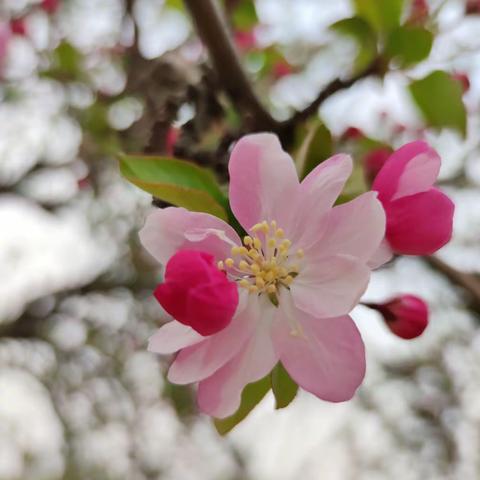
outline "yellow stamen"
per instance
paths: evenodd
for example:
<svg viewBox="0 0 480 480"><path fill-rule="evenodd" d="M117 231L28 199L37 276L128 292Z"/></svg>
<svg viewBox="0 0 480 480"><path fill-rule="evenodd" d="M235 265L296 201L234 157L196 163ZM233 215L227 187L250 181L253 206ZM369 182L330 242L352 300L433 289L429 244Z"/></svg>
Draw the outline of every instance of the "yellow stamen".
<svg viewBox="0 0 480 480"><path fill-rule="evenodd" d="M250 246L253 244L253 240L252 237L248 236L245 236L243 240L244 245L249 246Z"/></svg>
<svg viewBox="0 0 480 480"><path fill-rule="evenodd" d="M256 237L253 241L254 248L258 250L260 250L262 247L262 243L260 239Z"/></svg>
<svg viewBox="0 0 480 480"><path fill-rule="evenodd" d="M298 249L296 253L297 257L299 258L303 258L304 256L304 250L302 249Z"/></svg>
<svg viewBox="0 0 480 480"><path fill-rule="evenodd" d="M241 260L239 263L239 269L243 271L248 271L249 269L249 265L245 260Z"/></svg>
<svg viewBox="0 0 480 480"><path fill-rule="evenodd" d="M278 238L283 238L285 234L284 230L280 228L278 228L275 232L275 236Z"/></svg>
<svg viewBox="0 0 480 480"><path fill-rule="evenodd" d="M218 269L223 270L224 270L224 262L222 261L218 261L217 266Z"/></svg>
<svg viewBox="0 0 480 480"><path fill-rule="evenodd" d="M271 285L268 285L267 289L267 293L276 293L277 289L275 285L273 284L269 284Z"/></svg>
<svg viewBox="0 0 480 480"><path fill-rule="evenodd" d="M274 238L270 238L268 241L268 247L273 248L276 246L276 240Z"/></svg>
<svg viewBox="0 0 480 480"><path fill-rule="evenodd" d="M230 268L234 266L235 263L233 259L231 258L227 258L224 262L226 266Z"/></svg>

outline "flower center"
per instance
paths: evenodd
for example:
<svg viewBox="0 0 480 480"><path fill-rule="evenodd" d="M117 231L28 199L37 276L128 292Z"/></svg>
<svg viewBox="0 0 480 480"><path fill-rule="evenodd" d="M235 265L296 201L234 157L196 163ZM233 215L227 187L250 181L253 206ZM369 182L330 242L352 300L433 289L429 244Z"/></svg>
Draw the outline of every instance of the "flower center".
<svg viewBox="0 0 480 480"><path fill-rule="evenodd" d="M267 293L275 304L276 294L281 286L289 288L299 271L299 264L293 263L293 259L301 259L304 255L303 250L299 249L292 254L290 251L291 241L285 238L284 230L277 227L277 222L274 220L269 223L264 221L253 226L250 230L251 235L245 236L243 240L243 246L234 246L231 250L231 256L223 261L218 262L218 268L227 272L230 277L251 293Z"/></svg>

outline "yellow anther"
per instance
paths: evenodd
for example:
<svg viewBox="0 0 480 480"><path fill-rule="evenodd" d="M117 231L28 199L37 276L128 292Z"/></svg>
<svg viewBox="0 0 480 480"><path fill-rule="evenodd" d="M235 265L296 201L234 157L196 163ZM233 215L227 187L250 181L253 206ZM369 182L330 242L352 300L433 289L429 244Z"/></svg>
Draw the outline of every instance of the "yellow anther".
<svg viewBox="0 0 480 480"><path fill-rule="evenodd" d="M280 277L285 277L287 276L289 272L288 271L285 267L281 267L278 272Z"/></svg>
<svg viewBox="0 0 480 480"><path fill-rule="evenodd" d="M256 237L253 241L254 248L258 250L262 248L262 243L260 239Z"/></svg>
<svg viewBox="0 0 480 480"><path fill-rule="evenodd" d="M282 241L281 246L282 246L287 249L289 249L292 243L290 240L286 239Z"/></svg>
<svg viewBox="0 0 480 480"><path fill-rule="evenodd" d="M258 287L255 285L253 285L249 287L250 294L251 293L257 293L258 291Z"/></svg>
<svg viewBox="0 0 480 480"><path fill-rule="evenodd" d="M257 250L252 249L247 252L247 253L250 258L257 259L259 256L260 255Z"/></svg>
<svg viewBox="0 0 480 480"><path fill-rule="evenodd" d="M242 279L239 283L240 286L244 288L248 288L252 285L251 284L248 280L244 279Z"/></svg>
<svg viewBox="0 0 480 480"><path fill-rule="evenodd" d="M271 285L268 285L267 289L266 289L268 293L276 293L277 289L275 285L273 284L269 284Z"/></svg>
<svg viewBox="0 0 480 480"><path fill-rule="evenodd" d="M255 274L259 274L261 269L260 270L260 266L257 264L255 263L250 266L251 271Z"/></svg>
<svg viewBox="0 0 480 480"><path fill-rule="evenodd" d="M276 246L276 240L274 238L270 238L267 243L268 245L268 247L273 248Z"/></svg>
<svg viewBox="0 0 480 480"><path fill-rule="evenodd" d="M275 236L278 238L283 238L285 234L284 230L282 228L278 228L275 232Z"/></svg>
<svg viewBox="0 0 480 480"><path fill-rule="evenodd" d="M256 286L260 289L261 289L265 287L265 282L260 276L256 277L256 282L255 280Z"/></svg>
<svg viewBox="0 0 480 480"><path fill-rule="evenodd" d="M252 237L248 236L245 236L243 240L244 245L247 246L251 246L253 244L253 240Z"/></svg>
<svg viewBox="0 0 480 480"><path fill-rule="evenodd" d="M250 230L253 232L256 232L262 228L264 226L260 223L258 223L253 226L252 226Z"/></svg>
<svg viewBox="0 0 480 480"><path fill-rule="evenodd" d="M239 263L239 269L243 271L248 271L249 269L249 265L245 260L241 260Z"/></svg>
<svg viewBox="0 0 480 480"><path fill-rule="evenodd" d="M227 258L224 262L225 265L230 268L234 266L235 263L233 259L231 258Z"/></svg>
<svg viewBox="0 0 480 480"><path fill-rule="evenodd" d="M274 232L277 228L277 222L274 220L272 220L270 224L271 227Z"/></svg>
<svg viewBox="0 0 480 480"><path fill-rule="evenodd" d="M269 224L265 221L263 221L262 223L261 232L262 230L265 234L269 233L270 228Z"/></svg>
<svg viewBox="0 0 480 480"><path fill-rule="evenodd" d="M275 276L273 272L272 271L268 271L265 275L265 280L268 282L270 282L274 280Z"/></svg>
<svg viewBox="0 0 480 480"><path fill-rule="evenodd" d="M304 256L304 250L302 249L298 249L296 253L297 257L299 258L303 258Z"/></svg>
<svg viewBox="0 0 480 480"><path fill-rule="evenodd" d="M235 246L231 248L231 254L234 255L238 255L240 253L240 249L243 247Z"/></svg>
<svg viewBox="0 0 480 480"><path fill-rule="evenodd" d="M292 276L289 275L283 279L283 281L286 285L290 285L293 281L294 280Z"/></svg>
<svg viewBox="0 0 480 480"><path fill-rule="evenodd" d="M290 266L289 267L290 273L298 273L299 271L299 266L295 264Z"/></svg>
<svg viewBox="0 0 480 480"><path fill-rule="evenodd" d="M223 270L224 268L224 262L222 261L218 261L217 265L218 269Z"/></svg>

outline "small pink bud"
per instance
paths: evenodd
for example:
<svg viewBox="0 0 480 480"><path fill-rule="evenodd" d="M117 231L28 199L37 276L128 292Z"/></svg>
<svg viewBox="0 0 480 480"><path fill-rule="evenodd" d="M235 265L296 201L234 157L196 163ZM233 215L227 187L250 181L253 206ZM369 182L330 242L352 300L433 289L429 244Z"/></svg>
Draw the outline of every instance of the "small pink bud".
<svg viewBox="0 0 480 480"><path fill-rule="evenodd" d="M355 127L350 126L345 130L341 136L341 139L346 140L357 140L363 137L364 136L363 132L359 129Z"/></svg>
<svg viewBox="0 0 480 480"><path fill-rule="evenodd" d="M426 0L413 0L408 21L409 23L419 25L423 25L427 19L429 14L429 9L428 4Z"/></svg>
<svg viewBox="0 0 480 480"><path fill-rule="evenodd" d="M174 127L170 127L166 135L166 150L167 154L173 156L174 154L174 148L177 141L180 133L179 129Z"/></svg>
<svg viewBox="0 0 480 480"><path fill-rule="evenodd" d="M463 93L466 93L470 88L470 82L469 78L467 74L462 72L457 72L452 75L452 77L460 83L462 87Z"/></svg>
<svg viewBox="0 0 480 480"><path fill-rule="evenodd" d="M466 6L465 8L465 12L467 15L472 14L476 14L480 13L480 0L467 0Z"/></svg>
<svg viewBox="0 0 480 480"><path fill-rule="evenodd" d="M412 339L421 335L427 326L429 313L427 304L420 298L416 296L407 294L408 295L402 295L382 304L366 304L371 308L376 310L381 313L389 329L396 335L404 339Z"/></svg>
<svg viewBox="0 0 480 480"><path fill-rule="evenodd" d="M154 295L163 308L178 321L191 327L203 336L209 336L223 329L230 323L238 305L238 292L236 284L228 280L224 272L218 269L215 264L213 256L204 252L189 250L181 250L171 257L166 266L164 282L155 289Z"/></svg>
<svg viewBox="0 0 480 480"><path fill-rule="evenodd" d="M378 148L380 149L373 150L367 153L364 157L363 161L365 177L368 183L372 184L374 180L378 173L381 169L392 153L390 149L386 148Z"/></svg>
<svg viewBox="0 0 480 480"><path fill-rule="evenodd" d="M25 36L27 32L27 31L24 18L19 18L15 19L10 20L10 29L12 33L21 36Z"/></svg>
<svg viewBox="0 0 480 480"><path fill-rule="evenodd" d="M252 49L256 46L256 39L253 30L244 31L240 30L234 31L234 39L237 46L240 50L244 52L248 51Z"/></svg>
<svg viewBox="0 0 480 480"><path fill-rule="evenodd" d="M285 76L289 75L293 73L293 69L291 65L287 62L282 60L280 60L273 65L272 72L275 79L279 79Z"/></svg>
<svg viewBox="0 0 480 480"><path fill-rule="evenodd" d="M42 0L41 7L44 11L50 14L51 14L55 13L57 9L58 9L60 4L60 0Z"/></svg>

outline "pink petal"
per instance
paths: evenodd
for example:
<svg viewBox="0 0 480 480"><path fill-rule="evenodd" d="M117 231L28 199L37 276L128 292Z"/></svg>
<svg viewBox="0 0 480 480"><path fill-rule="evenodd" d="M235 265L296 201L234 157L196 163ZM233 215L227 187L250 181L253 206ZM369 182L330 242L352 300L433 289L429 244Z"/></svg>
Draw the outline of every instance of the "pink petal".
<svg viewBox="0 0 480 480"><path fill-rule="evenodd" d="M377 249L372 255L367 264L370 269L374 270L380 267L392 259L393 253L386 239L385 238Z"/></svg>
<svg viewBox="0 0 480 480"><path fill-rule="evenodd" d="M417 194L397 200L388 205L387 212L387 239L392 249L396 252L409 255L427 255L432 254L448 242L451 238L454 208L454 204L447 196L437 189L432 189L427 192Z"/></svg>
<svg viewBox="0 0 480 480"><path fill-rule="evenodd" d="M318 166L302 181L300 189L300 206L295 214L295 226L289 234L289 238L296 244L300 245L305 249L317 240L323 232L325 216L338 197L352 171L352 160L348 155L338 154L323 162Z"/></svg>
<svg viewBox="0 0 480 480"><path fill-rule="evenodd" d="M363 380L365 373L365 354L363 342L359 332L351 318L347 316L324 319L316 319L297 310L294 314L301 325L304 335L292 335L286 318L283 323L283 328L278 329L274 339L275 347L285 368L295 382L304 389L324 400L332 402L342 402L350 399Z"/></svg>
<svg viewBox="0 0 480 480"><path fill-rule="evenodd" d="M326 219L326 227L323 234L308 252L309 260L311 255L318 259L337 254L343 254L350 255L364 261L368 260L378 248L385 234L385 213L381 204L378 200L376 192L368 192L347 203L333 208Z"/></svg>
<svg viewBox="0 0 480 480"><path fill-rule="evenodd" d="M176 321L170 321L158 329L155 334L149 338L148 349L149 351L160 354L170 354L205 340L205 337L201 335L191 328L184 325Z"/></svg>
<svg viewBox="0 0 480 480"><path fill-rule="evenodd" d="M240 309L229 325L218 333L209 337L202 342L181 350L170 367L167 378L173 383L180 384L186 384L199 381L211 375L232 358L251 336L257 322L260 317L258 298L250 297L246 307Z"/></svg>
<svg viewBox="0 0 480 480"><path fill-rule="evenodd" d="M349 313L358 302L361 296L365 291L369 281L370 271L364 263L352 257L344 255L338 255L314 261L306 258L305 265L291 285L291 293L296 307L313 316L321 318L335 317Z"/></svg>
<svg viewBox="0 0 480 480"><path fill-rule="evenodd" d="M240 405L242 391L245 386L260 379L269 373L278 361L278 356L274 350L271 337L272 317L278 313L277 309L270 304L265 310L256 330L249 340L242 348L239 353L220 369L199 384L198 393L198 403L201 410L209 415L219 418L224 418L234 413Z"/></svg>
<svg viewBox="0 0 480 480"><path fill-rule="evenodd" d="M198 250L207 252L213 255L216 260L222 260L230 256L231 245L240 243L240 239L231 226L216 217L205 213L191 212L183 208L169 207L164 209L156 209L148 216L145 225L139 233L141 242L148 252L162 264L166 264L170 258L179 250Z"/></svg>
<svg viewBox="0 0 480 480"><path fill-rule="evenodd" d="M438 175L441 162L437 152L433 149L424 141L416 141L405 145L393 153L377 176L371 189L379 192L379 197L382 202L393 200L402 197L426 191L433 185Z"/></svg>
<svg viewBox="0 0 480 480"><path fill-rule="evenodd" d="M299 187L298 178L293 161L289 155L283 150L278 139L275 135L267 133L246 135L238 141L232 152L229 163L230 183L229 194L232 211L243 227L248 230L255 224L264 220L276 220L281 227L287 231L293 214Z"/></svg>

